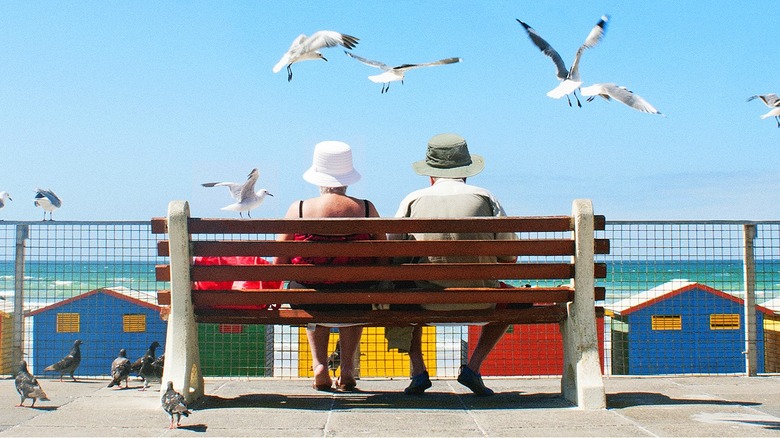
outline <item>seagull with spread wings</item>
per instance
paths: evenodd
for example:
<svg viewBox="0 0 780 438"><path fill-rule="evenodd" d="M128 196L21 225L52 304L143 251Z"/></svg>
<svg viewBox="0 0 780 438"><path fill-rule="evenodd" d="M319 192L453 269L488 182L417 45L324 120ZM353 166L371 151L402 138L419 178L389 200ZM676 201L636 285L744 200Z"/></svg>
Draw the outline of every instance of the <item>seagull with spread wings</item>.
<svg viewBox="0 0 780 438"><path fill-rule="evenodd" d="M759 98L770 110L770 111L760 116L762 120L770 117L774 117L777 123L778 128L780 128L780 97L776 94L765 94L763 95L755 95L748 98L747 101L749 101Z"/></svg>
<svg viewBox="0 0 780 438"><path fill-rule="evenodd" d="M585 41L576 52L575 56L570 68L567 70L565 63L557 51L532 28L527 24L520 20L516 19L525 29L532 42L547 56L551 58L556 67L556 76L561 81L560 85L546 94L550 97L557 99L566 96L570 106L572 105L568 95L573 93L579 107L582 106L576 94L576 91L582 83L579 71L579 64L582 53L587 49L593 47L599 43L603 37L609 17L605 14L592 29Z"/></svg>
<svg viewBox="0 0 780 438"><path fill-rule="evenodd" d="M347 55L366 65L384 70L381 74L369 76L368 79L376 83L383 83L381 93L388 92L390 82L399 81L403 84L404 77L406 72L413 69L427 67L457 63L463 60L458 57L448 58L432 62L416 64L404 64L393 67L387 65L381 62L367 59L353 54L349 52L345 51Z"/></svg>
<svg viewBox="0 0 780 438"><path fill-rule="evenodd" d="M587 101L592 101L597 95L608 101L614 99L638 111L647 113L663 115L647 101L626 88L613 83L600 83L584 87L580 89L582 96L589 96Z"/></svg>
<svg viewBox="0 0 780 438"><path fill-rule="evenodd" d="M353 36L333 31L323 30L315 33L308 37L304 34L299 35L293 42L288 50L273 68L273 72L277 74L286 64L288 76L288 82L292 80L292 64L307 60L315 60L320 59L328 61L318 50L323 48L334 47L340 45L348 49L354 48L359 39Z"/></svg>
<svg viewBox="0 0 780 438"><path fill-rule="evenodd" d="M253 168L246 181L242 184L230 182L221 182L203 183L202 186L207 187L216 187L223 186L228 188L231 195L237 202L222 208L222 210L237 211L242 218L242 212L247 212L248 217L251 218L250 211L260 206L264 200L266 196L274 196L264 188L256 192L254 188L256 183L259 178L259 172L257 168Z"/></svg>

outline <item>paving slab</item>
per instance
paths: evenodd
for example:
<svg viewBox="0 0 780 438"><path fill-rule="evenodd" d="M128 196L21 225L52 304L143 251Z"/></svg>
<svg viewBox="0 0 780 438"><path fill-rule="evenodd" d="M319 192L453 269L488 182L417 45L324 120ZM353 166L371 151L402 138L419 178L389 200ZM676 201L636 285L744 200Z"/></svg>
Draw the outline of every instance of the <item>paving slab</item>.
<svg viewBox="0 0 780 438"><path fill-rule="evenodd" d="M431 389L422 396L410 397L402 394L408 379L361 379L356 393L331 393L314 391L307 379L206 379L206 395L191 406L192 415L182 419L181 429L168 430L169 419L161 409L158 388L140 392L141 383L133 380L129 389L106 388L108 381L97 379L72 382L44 378L39 380L52 401L36 403L35 408L14 406L20 402L12 379L0 379L0 436L224 436L284 436L307 437L378 436L449 436L470 437L551 436L780 436L780 377L711 376L706 377L605 377L608 408L601 410L580 410L559 395L560 381L556 378L486 378L486 384L496 391L495 397L477 398L453 379L435 379Z"/></svg>

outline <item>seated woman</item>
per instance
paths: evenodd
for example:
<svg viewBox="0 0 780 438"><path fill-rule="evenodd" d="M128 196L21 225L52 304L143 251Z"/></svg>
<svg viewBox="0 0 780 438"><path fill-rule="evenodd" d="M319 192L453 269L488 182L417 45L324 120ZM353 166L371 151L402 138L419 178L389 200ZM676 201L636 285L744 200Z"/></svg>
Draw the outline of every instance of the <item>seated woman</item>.
<svg viewBox="0 0 780 438"><path fill-rule="evenodd" d="M304 180L320 187L320 196L293 203L284 218L379 217L377 210L370 201L346 196L347 187L360 179L360 174L353 168L351 147L345 143L337 141L327 141L316 144L314 152L313 164L303 175ZM313 386L316 390L329 391L333 385L327 364L330 328L322 325L310 325L307 329L307 336L312 354L312 364L315 380ZM354 361L362 333L362 326L339 327L340 349L340 373L335 389L342 391L353 391L356 385ZM377 260L370 258L351 257L320 259L313 257L299 257L285 258L279 257L274 262L278 264L290 264L345 265L376 264ZM377 235L356 234L343 236L304 234L285 234L279 236L277 240L332 241L359 240L386 240L385 234ZM334 287L366 287L366 283L321 283L313 284L290 281L287 288L303 288L326 289ZM334 306L320 305L296 306L305 309L327 310ZM337 306L342 309L346 306Z"/></svg>

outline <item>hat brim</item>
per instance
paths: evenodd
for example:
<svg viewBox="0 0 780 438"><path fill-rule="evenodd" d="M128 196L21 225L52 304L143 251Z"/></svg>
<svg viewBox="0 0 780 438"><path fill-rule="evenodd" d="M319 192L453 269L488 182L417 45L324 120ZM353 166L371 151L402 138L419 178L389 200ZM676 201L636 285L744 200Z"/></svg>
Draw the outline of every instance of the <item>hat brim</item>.
<svg viewBox="0 0 780 438"><path fill-rule="evenodd" d="M303 175L304 180L314 185L321 187L342 187L349 186L357 182L361 179L361 175L354 169L350 172L342 175L331 175L319 172L314 167L310 167Z"/></svg>
<svg viewBox="0 0 780 438"><path fill-rule="evenodd" d="M439 168L428 165L425 160L417 161L412 164L412 168L417 174L426 176L439 177L464 178L476 175L484 169L484 160L482 156L474 154L470 154L472 163L470 165L451 168Z"/></svg>

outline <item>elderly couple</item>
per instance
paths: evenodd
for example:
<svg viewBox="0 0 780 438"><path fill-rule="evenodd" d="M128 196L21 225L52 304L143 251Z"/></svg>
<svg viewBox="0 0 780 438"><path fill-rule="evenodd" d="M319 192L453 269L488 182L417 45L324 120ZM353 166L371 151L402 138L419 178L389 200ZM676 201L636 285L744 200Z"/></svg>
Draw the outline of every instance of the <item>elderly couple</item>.
<svg viewBox="0 0 780 438"><path fill-rule="evenodd" d="M425 160L413 163L413 168L418 174L430 177L430 187L415 191L402 200L396 217L451 217L506 216L503 208L489 191L466 183L466 178L478 174L485 167L482 156L470 154L465 139L455 134L446 133L434 136L429 141ZM378 211L370 201L358 199L346 195L347 186L356 183L361 177L352 165L352 152L349 145L336 141L324 141L315 146L313 164L303 175L304 180L320 187L320 196L297 202L290 206L285 218L352 217L379 217ZM483 326L476 348L467 363L462 365L457 380L479 396L491 396L494 392L485 386L480 375L481 364L506 331L507 325L490 325ZM351 392L356 386L354 360L362 333L362 326L339 327L341 370L334 389ZM313 358L314 388L323 391L331 391L333 386L327 364L329 327L318 325L306 329ZM411 382L404 392L409 395L419 395L432 386L423 358L422 349L422 326L414 326L409 353L411 365ZM320 239L334 236L282 235L281 240L301 240ZM459 236L427 234L414 237L421 239L457 239ZM427 309L439 311L453 310L452 305L426 305ZM469 308L482 309L493 305L487 304L455 306L459 309ZM357 239L386 239L385 235L365 236L348 236ZM299 259L280 259L276 263L301 263ZM496 239L514 239L514 234L496 235ZM295 282L290 282L289 288L306 287ZM501 262L515 262L514 258L498 259ZM473 285L496 286L486 284Z"/></svg>

